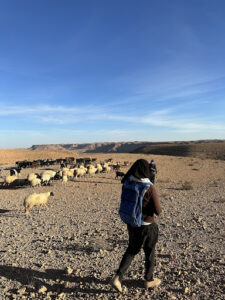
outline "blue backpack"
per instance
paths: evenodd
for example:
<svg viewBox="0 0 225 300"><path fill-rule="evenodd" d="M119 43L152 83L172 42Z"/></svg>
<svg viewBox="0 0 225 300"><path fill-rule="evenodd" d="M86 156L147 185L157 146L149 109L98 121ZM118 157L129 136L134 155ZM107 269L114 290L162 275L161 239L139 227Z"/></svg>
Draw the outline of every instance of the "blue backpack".
<svg viewBox="0 0 225 300"><path fill-rule="evenodd" d="M151 182L139 182L133 181L128 178L125 182L122 191L121 195L121 199L119 213L121 219L124 223L129 224L134 227L140 227L142 224L142 204L144 195L146 191L147 191L151 184Z"/></svg>

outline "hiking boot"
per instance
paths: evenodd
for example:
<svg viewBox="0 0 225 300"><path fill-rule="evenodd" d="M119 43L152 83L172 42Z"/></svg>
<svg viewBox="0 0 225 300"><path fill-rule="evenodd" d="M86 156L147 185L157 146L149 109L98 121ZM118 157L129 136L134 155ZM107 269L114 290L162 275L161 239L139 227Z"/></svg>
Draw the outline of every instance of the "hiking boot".
<svg viewBox="0 0 225 300"><path fill-rule="evenodd" d="M122 292L122 288L120 280L119 281L119 277L117 274L112 281L112 285L117 291Z"/></svg>
<svg viewBox="0 0 225 300"><path fill-rule="evenodd" d="M155 280L150 281L146 281L145 284L146 288L153 288L159 286L161 282L161 280L157 278L153 279Z"/></svg>

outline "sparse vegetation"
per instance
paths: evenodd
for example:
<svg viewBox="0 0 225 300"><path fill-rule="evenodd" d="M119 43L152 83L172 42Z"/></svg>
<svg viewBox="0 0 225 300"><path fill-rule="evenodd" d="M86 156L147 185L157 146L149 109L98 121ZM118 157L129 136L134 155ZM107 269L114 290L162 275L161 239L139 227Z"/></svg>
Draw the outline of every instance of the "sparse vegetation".
<svg viewBox="0 0 225 300"><path fill-rule="evenodd" d="M218 199L213 201L216 203L225 203L225 198L221 197Z"/></svg>
<svg viewBox="0 0 225 300"><path fill-rule="evenodd" d="M211 187L218 187L219 184L218 181L215 180L213 181L208 185Z"/></svg>
<svg viewBox="0 0 225 300"><path fill-rule="evenodd" d="M161 195L160 193L160 198L166 198L170 195L167 193L162 193Z"/></svg>
<svg viewBox="0 0 225 300"><path fill-rule="evenodd" d="M171 181L167 178L165 179L158 179L157 182L160 183L169 183Z"/></svg>
<svg viewBox="0 0 225 300"><path fill-rule="evenodd" d="M185 181L182 185L181 189L182 188L184 190L193 190L193 186L191 182L187 181Z"/></svg>

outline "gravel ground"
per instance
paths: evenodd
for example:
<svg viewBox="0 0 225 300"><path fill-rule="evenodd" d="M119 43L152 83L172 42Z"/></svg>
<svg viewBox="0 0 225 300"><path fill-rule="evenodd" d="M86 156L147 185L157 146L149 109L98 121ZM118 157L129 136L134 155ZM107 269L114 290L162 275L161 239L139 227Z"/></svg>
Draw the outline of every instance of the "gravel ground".
<svg viewBox="0 0 225 300"><path fill-rule="evenodd" d="M114 172L72 180L64 184L60 181L54 181L52 186L35 188L23 187L16 189L0 188L0 255L1 259L0 270L0 299L152 299L211 299L220 300L224 299L224 248L222 243L224 236L224 208L225 196L224 173L224 161L202 160L176 157L172 158L158 156L156 161L159 171L156 182L156 186L164 213L157 220L160 234L157 246L155 275L163 281L159 288L146 290L143 283L144 265L144 252L140 253L136 256L123 281L124 294L120 294L111 287L110 282L127 246L127 235L126 226L120 220L118 212L121 188L120 180L116 180ZM29 217L24 214L23 201L26 196L34 192L44 192L53 190L54 196L49 199L48 210L33 208ZM31 169L22 170L21 177L25 178ZM127 157L131 162L142 156ZM216 164L216 169L213 173L209 170ZM2 176L8 175L9 171L2 171ZM143 156L150 161L150 156ZM51 168L57 169L58 165Z"/></svg>

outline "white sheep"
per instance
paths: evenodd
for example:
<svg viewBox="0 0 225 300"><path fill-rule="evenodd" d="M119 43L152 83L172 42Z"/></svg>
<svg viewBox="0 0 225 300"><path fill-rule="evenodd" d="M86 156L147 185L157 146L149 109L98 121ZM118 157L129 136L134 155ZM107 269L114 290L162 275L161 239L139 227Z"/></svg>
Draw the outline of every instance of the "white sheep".
<svg viewBox="0 0 225 300"><path fill-rule="evenodd" d="M30 182L30 183L32 187L39 186L41 185L41 179L37 178L33 178Z"/></svg>
<svg viewBox="0 0 225 300"><path fill-rule="evenodd" d="M41 180L42 184L46 185L50 185L50 181L52 177L51 176L50 174L44 174L41 176Z"/></svg>
<svg viewBox="0 0 225 300"><path fill-rule="evenodd" d="M111 170L112 169L108 166L105 166L103 169L104 172L110 172Z"/></svg>
<svg viewBox="0 0 225 300"><path fill-rule="evenodd" d="M97 168L92 167L88 169L87 172L88 175L93 175L97 172Z"/></svg>
<svg viewBox="0 0 225 300"><path fill-rule="evenodd" d="M46 175L50 175L51 179L52 178L56 175L56 172L52 170L46 170L40 174L42 175L40 176Z"/></svg>
<svg viewBox="0 0 225 300"><path fill-rule="evenodd" d="M5 185L9 185L13 182L19 178L15 175L9 176L11 175L7 176L6 177L4 183Z"/></svg>
<svg viewBox="0 0 225 300"><path fill-rule="evenodd" d="M96 168L97 166L97 171L100 172L102 172L103 168L102 168L101 164L97 164Z"/></svg>
<svg viewBox="0 0 225 300"><path fill-rule="evenodd" d="M75 168L74 172L74 176L77 178L78 177L84 176L86 174L87 170L87 168Z"/></svg>
<svg viewBox="0 0 225 300"><path fill-rule="evenodd" d="M33 173L29 173L31 174L28 174L27 178L30 182L35 178L37 178L37 174Z"/></svg>
<svg viewBox="0 0 225 300"><path fill-rule="evenodd" d="M65 167L63 168L62 169L62 173L64 174L68 173L66 172L69 171L69 168Z"/></svg>
<svg viewBox="0 0 225 300"><path fill-rule="evenodd" d="M24 199L24 205L26 214L28 214L30 213L30 209L35 206L45 206L47 209L47 205L46 204L48 200L49 196L54 196L53 192L48 192L44 193L38 193L40 194L34 193L30 195Z"/></svg>
<svg viewBox="0 0 225 300"><path fill-rule="evenodd" d="M65 175L63 175L62 180L63 183L66 183L68 181L68 177Z"/></svg>
<svg viewBox="0 0 225 300"><path fill-rule="evenodd" d="M63 176L74 177L74 170L76 169L72 168L74 169L68 169L64 168L62 172Z"/></svg>

